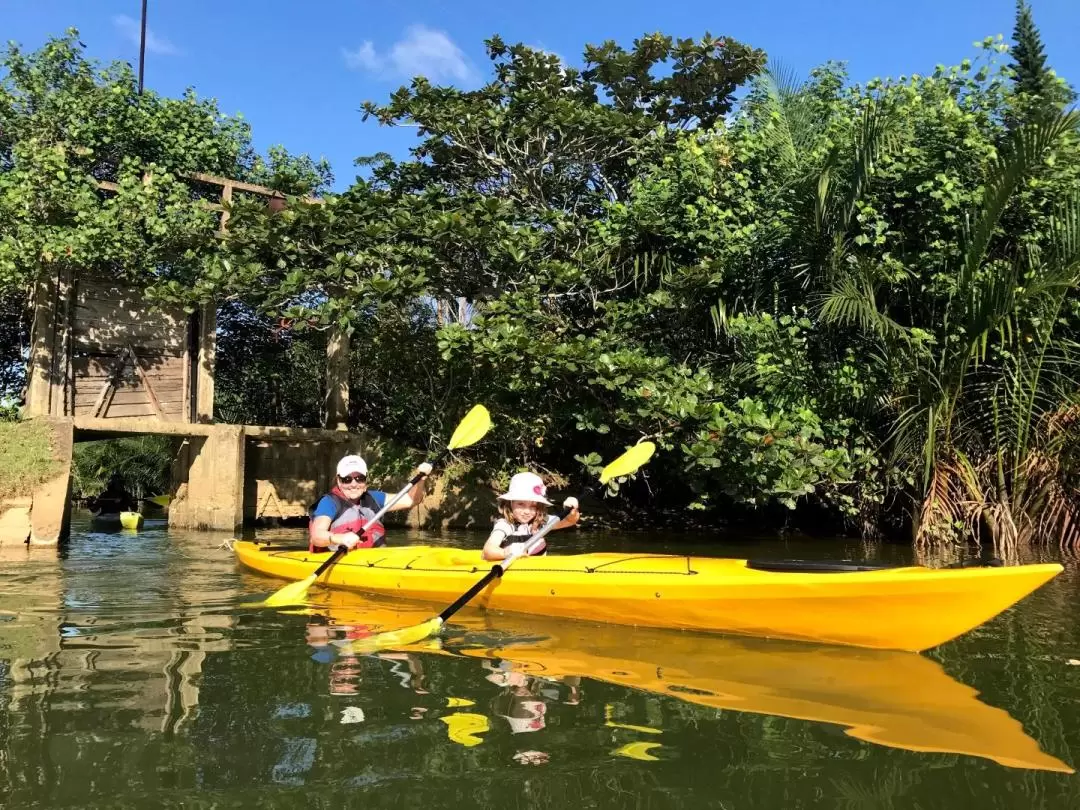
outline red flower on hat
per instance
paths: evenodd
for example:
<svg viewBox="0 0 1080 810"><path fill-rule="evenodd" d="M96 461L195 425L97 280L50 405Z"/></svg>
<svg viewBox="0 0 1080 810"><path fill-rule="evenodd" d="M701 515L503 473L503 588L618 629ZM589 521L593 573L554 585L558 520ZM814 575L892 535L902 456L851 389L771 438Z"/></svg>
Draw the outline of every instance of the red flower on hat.
<svg viewBox="0 0 1080 810"><path fill-rule="evenodd" d="M540 496L544 496L546 492L546 487L541 484L538 484L533 487L533 493Z"/></svg>

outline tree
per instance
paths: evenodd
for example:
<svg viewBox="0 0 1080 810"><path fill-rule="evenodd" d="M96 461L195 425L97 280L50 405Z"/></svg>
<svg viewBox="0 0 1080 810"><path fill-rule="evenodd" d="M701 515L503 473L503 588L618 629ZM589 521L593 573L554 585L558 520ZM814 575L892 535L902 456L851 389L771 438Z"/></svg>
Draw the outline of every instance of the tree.
<svg viewBox="0 0 1080 810"><path fill-rule="evenodd" d="M209 190L184 178L197 172L262 183L288 194L304 195L326 189L331 179L328 164L272 147L264 158L252 148L250 127L240 118L223 115L213 100L199 99L191 89L178 98L162 97L149 90L139 95L132 69L122 62L102 67L85 57L75 29L29 53L11 44L0 63L0 304L6 317L0 335L0 394L19 395L30 318L17 311L25 306L34 281L42 274L65 272L117 279L148 289L151 298L203 302L215 299L216 289L209 287L169 294L217 265L221 242L215 235L218 214L204 206Z"/></svg>
<svg viewBox="0 0 1080 810"><path fill-rule="evenodd" d="M1075 100L1075 93L1049 69L1040 33L1034 21L1030 4L1025 0L1017 0L1013 39L1014 43L1010 50L1013 60L1011 65L1015 92L1021 99L1022 106L1030 110L1059 108Z"/></svg>

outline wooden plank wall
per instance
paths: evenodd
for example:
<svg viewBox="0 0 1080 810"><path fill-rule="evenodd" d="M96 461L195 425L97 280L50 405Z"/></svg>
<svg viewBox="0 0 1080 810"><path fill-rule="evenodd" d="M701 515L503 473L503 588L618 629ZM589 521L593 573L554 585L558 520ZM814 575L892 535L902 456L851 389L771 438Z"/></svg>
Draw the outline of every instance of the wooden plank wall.
<svg viewBox="0 0 1080 810"><path fill-rule="evenodd" d="M190 419L190 376L188 372L188 317L179 309L150 313L141 293L113 282L78 279L72 323L72 380L74 391L74 415L105 418L142 417L184 422Z"/></svg>

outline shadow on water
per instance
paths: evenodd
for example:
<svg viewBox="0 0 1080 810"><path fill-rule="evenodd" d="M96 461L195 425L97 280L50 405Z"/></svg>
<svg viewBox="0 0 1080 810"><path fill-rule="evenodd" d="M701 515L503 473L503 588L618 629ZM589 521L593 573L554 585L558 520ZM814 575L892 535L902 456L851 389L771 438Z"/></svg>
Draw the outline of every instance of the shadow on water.
<svg viewBox="0 0 1080 810"><path fill-rule="evenodd" d="M1065 574L987 625L924 656L732 638L474 611L459 613L440 639L400 650L355 655L349 642L428 617L432 606L372 599L314 588L306 610L270 611L249 604L281 584L237 568L218 535L166 531L164 524L148 523L140 532L94 531L80 523L66 551L0 547L0 807L412 806L633 807L951 807L977 803L981 808L1080 807L1080 790L1071 769L1080 759L1080 633L1071 620L1080 601L1080 572L1070 561ZM911 550L838 543L752 540L709 548L725 556L904 558ZM670 536L581 534L573 548L705 553L700 540ZM410 534L407 541L479 546L483 536ZM301 542L301 533L283 530L259 535L283 544Z"/></svg>

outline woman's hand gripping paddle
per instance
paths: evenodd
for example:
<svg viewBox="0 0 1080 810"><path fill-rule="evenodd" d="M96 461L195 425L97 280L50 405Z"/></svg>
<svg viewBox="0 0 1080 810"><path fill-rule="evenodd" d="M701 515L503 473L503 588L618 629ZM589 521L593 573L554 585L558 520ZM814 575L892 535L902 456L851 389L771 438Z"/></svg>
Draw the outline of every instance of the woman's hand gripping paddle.
<svg viewBox="0 0 1080 810"><path fill-rule="evenodd" d="M438 632L446 621L486 587L492 581L501 577L507 568L520 556L525 556L542 546L544 536L569 514L569 508L566 515L554 515L549 517L544 526L524 542L524 553L498 561L487 574L441 613L420 624L394 631L380 633L365 639L349 642L348 649L353 652L366 652L416 643ZM644 442L633 447L604 468L598 478L603 485L615 478L631 474L648 462L655 451L655 445L650 442Z"/></svg>
<svg viewBox="0 0 1080 810"><path fill-rule="evenodd" d="M491 426L490 414L483 405L475 405L458 425L445 449L431 462L432 466L438 465L450 451L475 444L487 433ZM340 546L313 573L304 579L284 586L265 600L262 604L271 607L290 606L304 603L307 592L320 576L347 552L346 548ZM386 502L376 514L364 524L364 528L376 522L397 503L424 477L424 473L417 473L399 492Z"/></svg>

